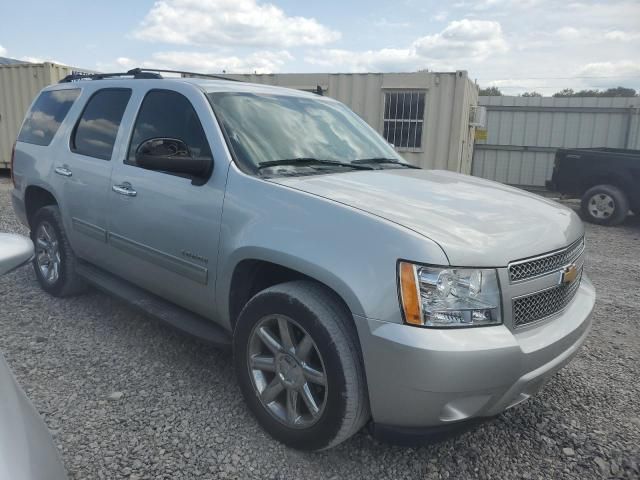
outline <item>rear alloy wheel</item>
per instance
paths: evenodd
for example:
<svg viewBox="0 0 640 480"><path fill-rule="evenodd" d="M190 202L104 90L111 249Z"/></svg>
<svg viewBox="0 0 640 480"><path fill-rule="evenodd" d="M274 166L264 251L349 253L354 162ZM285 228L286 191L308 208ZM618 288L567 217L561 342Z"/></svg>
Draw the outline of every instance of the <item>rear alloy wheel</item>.
<svg viewBox="0 0 640 480"><path fill-rule="evenodd" d="M291 447L303 450L320 450L329 448L345 440L358 431L369 418L369 405L363 366L356 331L348 311L332 292L316 282L299 280L275 285L256 294L243 309L235 326L233 342L235 368L241 390L249 408L263 428L276 439Z"/></svg>
<svg viewBox="0 0 640 480"><path fill-rule="evenodd" d="M59 241L54 229L46 220L39 224L35 233L35 263L42 279L49 285L53 285L59 280L61 267L61 260L59 248Z"/></svg>
<svg viewBox="0 0 640 480"><path fill-rule="evenodd" d="M612 185L598 185L588 190L582 197L581 207L582 213L585 219L593 223L603 225L616 225L623 222L629 210L629 205L626 196L622 190Z"/></svg>
<svg viewBox="0 0 640 480"><path fill-rule="evenodd" d="M60 297L69 296L83 292L86 288L86 284L75 272L76 259L64 230L59 208L53 205L42 208L36 212L31 222L32 226L31 237L34 244L35 254L33 262L34 270L41 288L52 295Z"/></svg>

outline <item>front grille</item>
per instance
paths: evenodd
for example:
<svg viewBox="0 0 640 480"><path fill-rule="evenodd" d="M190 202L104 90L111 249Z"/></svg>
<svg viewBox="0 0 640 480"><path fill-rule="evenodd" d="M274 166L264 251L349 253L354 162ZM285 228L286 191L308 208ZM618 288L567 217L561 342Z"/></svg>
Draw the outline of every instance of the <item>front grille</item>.
<svg viewBox="0 0 640 480"><path fill-rule="evenodd" d="M580 271L578 278L570 284L563 284L532 294L513 299L513 319L515 327L522 326L542 319L552 315L564 309L572 299L577 291L581 281L582 271Z"/></svg>
<svg viewBox="0 0 640 480"><path fill-rule="evenodd" d="M555 271L574 261L582 252L584 248L584 238L580 239L564 249L530 259L513 262L509 265L509 277L511 282L521 281Z"/></svg>

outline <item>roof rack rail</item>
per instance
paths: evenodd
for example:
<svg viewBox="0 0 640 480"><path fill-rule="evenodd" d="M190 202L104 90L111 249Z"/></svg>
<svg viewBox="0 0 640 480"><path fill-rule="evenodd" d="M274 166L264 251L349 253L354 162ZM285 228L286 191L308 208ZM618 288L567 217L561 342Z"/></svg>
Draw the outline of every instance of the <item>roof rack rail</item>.
<svg viewBox="0 0 640 480"><path fill-rule="evenodd" d="M86 73L75 73L68 75L59 81L59 83L68 83L77 81L92 80L97 80L117 77L130 76L137 79L159 79L163 77L160 74L148 72L136 72L136 69L125 72L109 73L84 74Z"/></svg>
<svg viewBox="0 0 640 480"><path fill-rule="evenodd" d="M214 74L207 74L195 72L187 71L164 69L142 68L134 68L128 72L129 75L142 74L149 72L150 73L173 73L191 76L210 78L232 81L241 82L241 80L236 79Z"/></svg>
<svg viewBox="0 0 640 480"><path fill-rule="evenodd" d="M176 70L143 68L134 68L126 72L108 73L99 73L93 74L75 73L68 75L58 82L61 83L68 83L77 81L92 80L97 80L118 77L130 76L136 79L163 79L161 73L173 73L196 77L201 77L218 79L230 81L242 81L218 75Z"/></svg>

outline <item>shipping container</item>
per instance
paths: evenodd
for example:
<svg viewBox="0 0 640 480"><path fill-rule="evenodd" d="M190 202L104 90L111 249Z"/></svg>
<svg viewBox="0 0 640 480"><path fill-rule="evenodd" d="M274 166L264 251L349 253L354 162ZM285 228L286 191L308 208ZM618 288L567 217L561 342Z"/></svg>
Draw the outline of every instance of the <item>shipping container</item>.
<svg viewBox="0 0 640 480"><path fill-rule="evenodd" d="M46 62L38 64L34 63L24 63L4 64L0 65L0 169L9 168L12 148L27 110L40 90L46 86L58 82L66 76L74 72L79 72L76 68Z"/></svg>
<svg viewBox="0 0 640 480"><path fill-rule="evenodd" d="M430 72L422 71L411 73L361 73L257 74L228 74L227 77L249 82L274 85L315 92L334 98L344 103L387 139L405 159L424 168L448 170L470 174L473 150L474 128L470 122L471 110L477 105L478 87L469 79L466 71L446 72Z"/></svg>

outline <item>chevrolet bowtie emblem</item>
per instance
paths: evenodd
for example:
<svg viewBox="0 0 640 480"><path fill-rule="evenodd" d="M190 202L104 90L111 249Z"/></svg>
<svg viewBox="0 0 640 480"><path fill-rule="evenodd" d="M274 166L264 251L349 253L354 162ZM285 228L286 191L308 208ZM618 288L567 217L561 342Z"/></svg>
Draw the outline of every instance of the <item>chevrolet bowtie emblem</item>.
<svg viewBox="0 0 640 480"><path fill-rule="evenodd" d="M563 284L569 284L573 282L577 277L578 275L578 271L577 267L573 264L572 264L565 267L562 273L561 282Z"/></svg>

